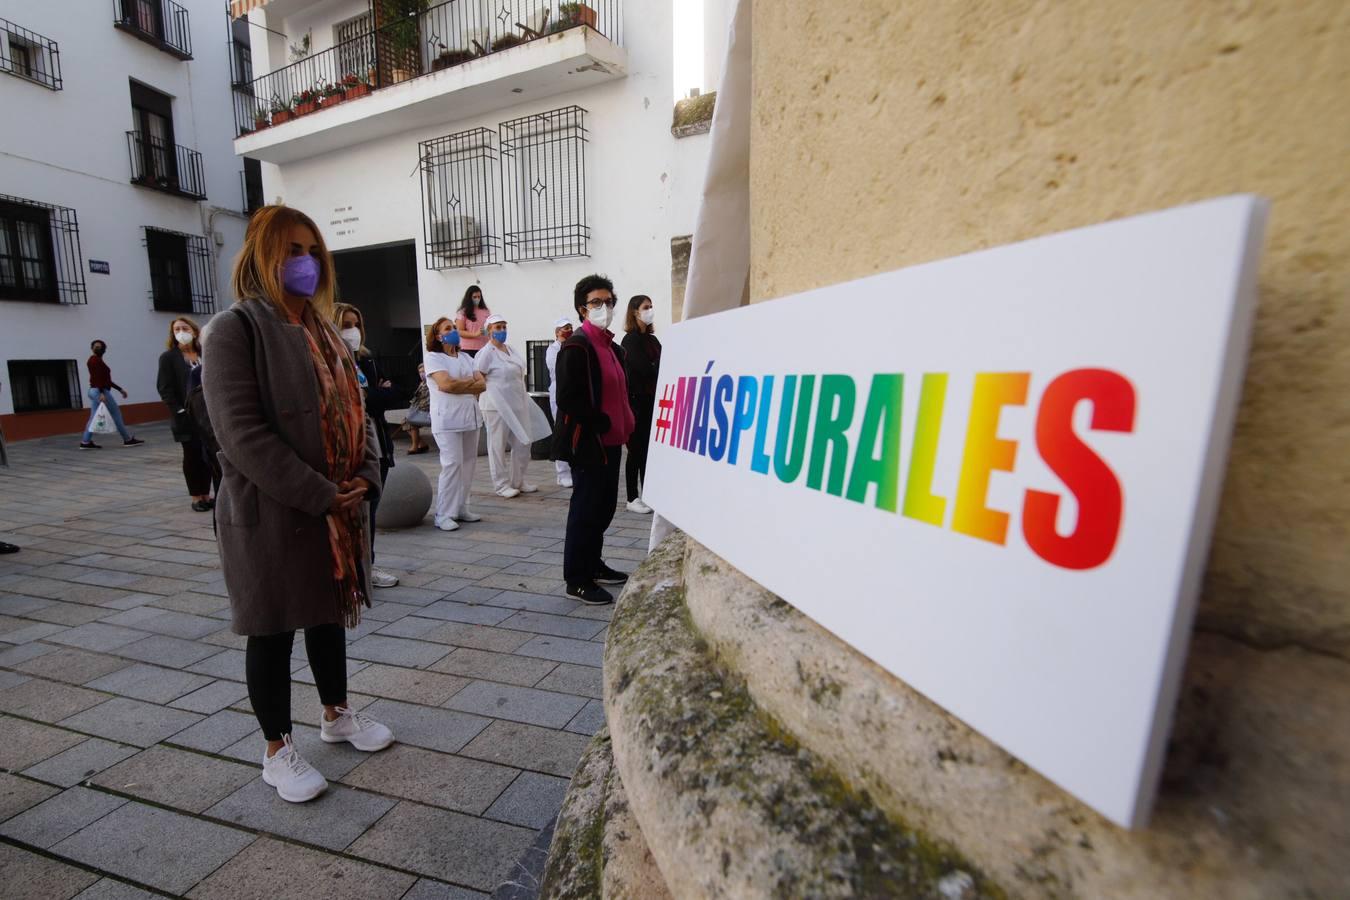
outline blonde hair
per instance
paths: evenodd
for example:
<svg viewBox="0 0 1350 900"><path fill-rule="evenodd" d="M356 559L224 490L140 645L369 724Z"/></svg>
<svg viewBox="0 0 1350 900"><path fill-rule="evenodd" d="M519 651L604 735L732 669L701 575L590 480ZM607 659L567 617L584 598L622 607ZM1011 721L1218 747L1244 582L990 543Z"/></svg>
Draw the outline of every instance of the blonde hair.
<svg viewBox="0 0 1350 900"><path fill-rule="evenodd" d="M296 209L279 205L260 207L252 216L247 227L242 248L235 260L232 276L232 289L237 301L266 300L282 312L284 292L281 269L290 252L287 230L300 223L311 230L319 249L315 255L320 267L320 277L314 294L310 301L314 310L321 318L332 319L335 289L334 265L318 226L310 217Z"/></svg>
<svg viewBox="0 0 1350 900"><path fill-rule="evenodd" d="M357 320L357 326L361 336L360 344L358 352L370 355L370 351L365 347L366 331L364 324L364 317L360 309L350 303L338 302L333 305L332 322L338 331L342 331L342 320L347 313L353 313Z"/></svg>
<svg viewBox="0 0 1350 900"><path fill-rule="evenodd" d="M175 336L175 326L180 322L186 323L192 331L194 336L192 344L193 350L200 355L201 351L200 340L201 330L197 323L191 318L180 316L172 320L169 325L166 349L172 350L180 347Z"/></svg>

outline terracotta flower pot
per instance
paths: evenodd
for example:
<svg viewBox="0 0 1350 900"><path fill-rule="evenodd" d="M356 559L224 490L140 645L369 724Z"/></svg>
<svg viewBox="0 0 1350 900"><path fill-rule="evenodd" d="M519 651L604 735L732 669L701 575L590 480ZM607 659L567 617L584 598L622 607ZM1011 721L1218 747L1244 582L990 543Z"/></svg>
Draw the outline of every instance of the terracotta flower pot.
<svg viewBox="0 0 1350 900"><path fill-rule="evenodd" d="M321 108L328 108L336 105L340 103L345 99L343 94L325 95L321 100L320 103Z"/></svg>
<svg viewBox="0 0 1350 900"><path fill-rule="evenodd" d="M365 96L371 93L369 85L363 84L359 84L345 88L344 95L346 100L350 100Z"/></svg>
<svg viewBox="0 0 1350 900"><path fill-rule="evenodd" d="M290 110L277 110L272 113L272 125L280 125L290 120L294 117L294 113Z"/></svg>
<svg viewBox="0 0 1350 900"><path fill-rule="evenodd" d="M295 116L303 116L311 113L317 110L318 106L317 101L296 103L294 110Z"/></svg>

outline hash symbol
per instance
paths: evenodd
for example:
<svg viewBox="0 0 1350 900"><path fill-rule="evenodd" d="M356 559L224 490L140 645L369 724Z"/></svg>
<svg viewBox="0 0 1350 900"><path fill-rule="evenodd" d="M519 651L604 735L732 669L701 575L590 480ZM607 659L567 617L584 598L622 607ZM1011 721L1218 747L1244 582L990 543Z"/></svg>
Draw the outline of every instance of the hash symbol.
<svg viewBox="0 0 1350 900"><path fill-rule="evenodd" d="M662 442L662 434L669 432L671 424L670 413L674 406L675 385L667 384L657 405L658 409L658 416L655 424L656 428L655 442Z"/></svg>

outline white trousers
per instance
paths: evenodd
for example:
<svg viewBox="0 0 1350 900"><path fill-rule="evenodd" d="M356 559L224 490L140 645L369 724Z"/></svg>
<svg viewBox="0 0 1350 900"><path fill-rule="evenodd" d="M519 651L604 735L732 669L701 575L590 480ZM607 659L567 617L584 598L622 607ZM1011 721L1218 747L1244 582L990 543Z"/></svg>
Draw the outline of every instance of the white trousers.
<svg viewBox="0 0 1350 900"><path fill-rule="evenodd" d="M557 460L555 466L558 484L562 484L564 480L571 480L571 474L570 464L565 461ZM555 397L550 397L550 404L555 424L557 420L557 406Z"/></svg>
<svg viewBox="0 0 1350 900"><path fill-rule="evenodd" d="M530 459L530 444L519 440L495 410L484 410L483 415L485 421L490 471L494 489L499 492L509 487L519 489L523 486L527 467ZM507 458L508 450L510 454L509 465Z"/></svg>
<svg viewBox="0 0 1350 900"><path fill-rule="evenodd" d="M458 519L461 514L468 511L469 494L477 462L478 430L458 432L434 432L433 436L438 447L441 465L435 509L435 516L437 523L449 519Z"/></svg>

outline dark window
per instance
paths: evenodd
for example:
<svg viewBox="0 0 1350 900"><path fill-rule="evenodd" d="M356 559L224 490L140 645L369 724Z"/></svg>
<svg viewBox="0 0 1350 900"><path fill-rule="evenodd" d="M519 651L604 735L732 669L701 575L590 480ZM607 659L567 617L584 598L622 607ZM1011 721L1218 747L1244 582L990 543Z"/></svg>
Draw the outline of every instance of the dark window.
<svg viewBox="0 0 1350 900"><path fill-rule="evenodd" d="M246 214L250 214L265 204L260 161L245 156L244 161L244 168L241 174L243 197L243 210Z"/></svg>
<svg viewBox="0 0 1350 900"><path fill-rule="evenodd" d="M75 360L10 360L8 364L8 375L15 413L82 408L81 387Z"/></svg>
<svg viewBox="0 0 1350 900"><path fill-rule="evenodd" d="M549 377L547 367L547 351L552 342L541 340L531 340L526 342L527 378L527 384L529 392L546 392L549 388Z"/></svg>
<svg viewBox="0 0 1350 900"><path fill-rule="evenodd" d="M50 212L43 207L0 201L0 299L48 302L59 302L55 267L55 255L51 234Z"/></svg>
<svg viewBox="0 0 1350 900"><path fill-rule="evenodd" d="M159 311L205 315L214 311L214 271L211 253L205 238L146 226L144 230L151 281L151 299L153 308Z"/></svg>
<svg viewBox="0 0 1350 900"><path fill-rule="evenodd" d="M192 59L189 15L187 9L172 0L114 0L115 26L181 59Z"/></svg>
<svg viewBox="0 0 1350 900"><path fill-rule="evenodd" d="M54 90L62 90L59 63L59 51L56 42L4 19L0 19L0 70L37 83Z"/></svg>
<svg viewBox="0 0 1350 900"><path fill-rule="evenodd" d="M172 98L137 82L131 82L130 89L133 118L135 164L133 168L138 180L158 186L176 185L178 180L172 114Z"/></svg>

